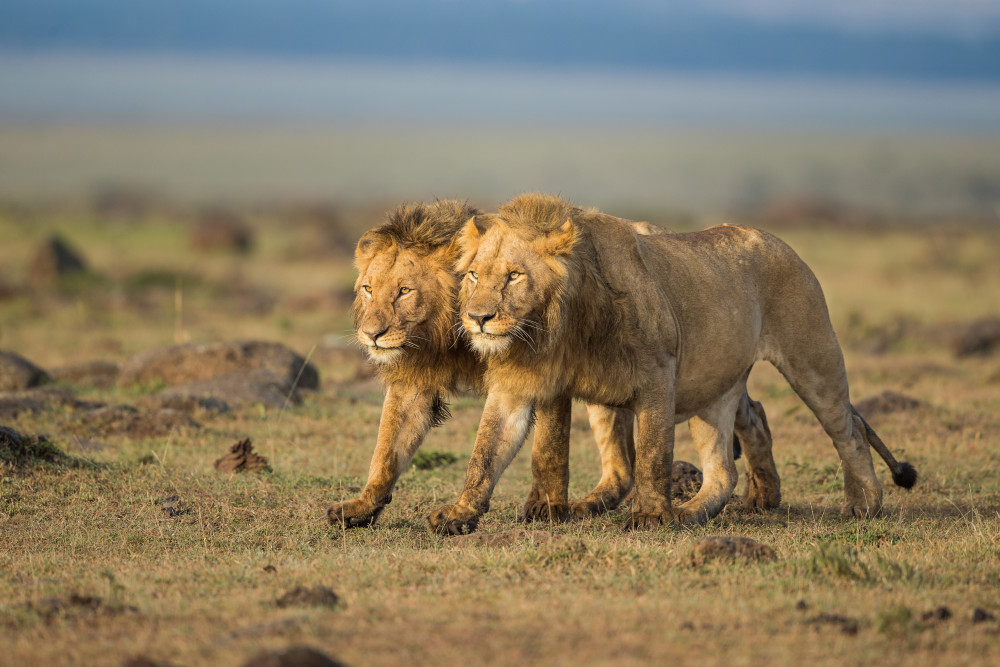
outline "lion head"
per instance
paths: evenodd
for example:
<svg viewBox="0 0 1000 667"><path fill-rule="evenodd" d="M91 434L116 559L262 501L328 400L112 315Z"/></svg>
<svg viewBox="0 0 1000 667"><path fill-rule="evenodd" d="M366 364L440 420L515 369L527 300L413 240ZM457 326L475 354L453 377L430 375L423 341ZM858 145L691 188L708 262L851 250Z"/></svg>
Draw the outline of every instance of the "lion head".
<svg viewBox="0 0 1000 667"><path fill-rule="evenodd" d="M389 213L386 223L365 233L360 239L355 252L355 261L359 274L355 287L354 316L356 335L374 362L385 366L397 362L408 354L419 354L427 359L446 351L453 341L454 305L457 286L453 268L459 251L454 239L465 221L477 214L477 210L457 201L438 201L432 204L411 204L398 207Z"/></svg>
<svg viewBox="0 0 1000 667"><path fill-rule="evenodd" d="M505 353L516 340L534 352L546 346L547 341L555 339L564 323L559 296L565 292L567 280L572 277L567 265L578 239L578 231L571 220L580 210L558 198L545 195L523 195L500 207L497 214L476 216L467 223L459 238L463 253L456 268L462 276L459 301L461 323L474 349L483 356Z"/></svg>

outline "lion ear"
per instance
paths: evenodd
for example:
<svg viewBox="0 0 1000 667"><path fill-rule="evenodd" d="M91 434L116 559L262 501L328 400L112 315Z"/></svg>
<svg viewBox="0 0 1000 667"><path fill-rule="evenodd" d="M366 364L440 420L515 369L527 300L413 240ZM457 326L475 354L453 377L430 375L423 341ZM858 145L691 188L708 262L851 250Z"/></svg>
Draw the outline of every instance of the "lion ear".
<svg viewBox="0 0 1000 667"><path fill-rule="evenodd" d="M355 250L355 265L359 270L363 270L370 262L376 253L387 243L387 239L382 235L377 233L373 230L369 230L363 234L359 241Z"/></svg>
<svg viewBox="0 0 1000 667"><path fill-rule="evenodd" d="M576 228L571 219L567 219L561 226L556 229L549 232L545 238L545 247L548 252L554 255L570 255L577 240L577 235Z"/></svg>

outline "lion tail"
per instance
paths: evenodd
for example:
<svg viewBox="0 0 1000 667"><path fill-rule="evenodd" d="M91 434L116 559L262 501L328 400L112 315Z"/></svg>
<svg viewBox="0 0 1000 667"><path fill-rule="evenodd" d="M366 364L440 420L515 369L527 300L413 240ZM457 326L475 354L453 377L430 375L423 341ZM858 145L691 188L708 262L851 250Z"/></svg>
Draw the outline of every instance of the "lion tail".
<svg viewBox="0 0 1000 667"><path fill-rule="evenodd" d="M880 456L890 468L893 480L896 485L906 489L912 488L916 482L919 474L913 465L907 462L898 462L888 448L857 410L852 405L852 411L864 426L866 439L868 443Z"/></svg>

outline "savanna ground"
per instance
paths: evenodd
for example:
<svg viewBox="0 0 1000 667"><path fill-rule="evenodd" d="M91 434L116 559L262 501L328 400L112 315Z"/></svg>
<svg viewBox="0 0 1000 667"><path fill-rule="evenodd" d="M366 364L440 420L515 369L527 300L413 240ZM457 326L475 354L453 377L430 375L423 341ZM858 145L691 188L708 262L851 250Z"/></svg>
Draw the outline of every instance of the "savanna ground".
<svg viewBox="0 0 1000 667"><path fill-rule="evenodd" d="M842 485L837 456L815 420L774 370L761 365L751 376L751 392L767 409L783 486L782 507L759 515L732 504L705 527L623 533L623 509L592 520L537 526L556 538L477 547L430 534L424 516L459 494L482 401L467 397L451 402L452 419L428 436L426 468L407 471L377 527L346 532L325 523L327 504L355 495L364 482L380 416L381 390L371 380L358 380L328 348L347 344L349 291L354 277L347 252L360 230L379 221L379 207L344 214L335 225L349 232L332 241L323 220L291 222L275 211L248 211L256 242L252 253L196 252L188 247L189 211L159 207L118 218L89 207L8 208L0 220L0 348L16 351L44 368L99 359L119 362L146 348L191 340L267 339L283 341L318 366L323 386L298 406L234 410L153 440L70 432L68 408L23 415L5 425L27 434L44 434L71 459L0 469L0 664L117 665L132 654L178 665L236 665L261 649L308 643L349 664L804 664L995 664L1000 661L1000 478L1000 356L955 357L949 343L957 325L1000 312L1000 230L979 226L844 228L789 225L778 231L820 275L845 352L854 401L890 390L919 400L921 406L874 415L870 421L897 456L916 465L921 478L913 491L896 489L880 460L875 466L886 487L886 516L862 522L839 517ZM34 247L57 229L86 257L93 273L31 288L25 278ZM530 484L529 453L523 450L503 477L480 532L510 532ZM701 537L724 534L750 537L776 549L775 562L722 561L692 564L692 544ZM600 464L581 408L573 415L571 496L581 496L598 481ZM220 474L211 465L232 443L247 436L271 463L272 473ZM295 586L328 586L341 598L337 606L278 606L275 601ZM152 388L79 388L80 397L117 403L132 403ZM686 427L680 425L675 458L698 463ZM98 596L99 608L80 602Z"/></svg>

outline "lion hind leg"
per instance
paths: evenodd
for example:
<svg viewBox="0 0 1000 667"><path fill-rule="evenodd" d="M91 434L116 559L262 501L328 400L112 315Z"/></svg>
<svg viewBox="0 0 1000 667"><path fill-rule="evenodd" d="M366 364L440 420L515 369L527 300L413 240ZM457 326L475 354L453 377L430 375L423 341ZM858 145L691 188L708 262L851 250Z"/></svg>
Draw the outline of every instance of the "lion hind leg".
<svg viewBox="0 0 1000 667"><path fill-rule="evenodd" d="M602 476L599 482L591 492L569 506L574 517L583 518L594 516L614 509L620 505L631 490L633 482L634 440L634 413L630 410L591 404L587 406L590 424L601 455Z"/></svg>
<svg viewBox="0 0 1000 667"><path fill-rule="evenodd" d="M781 499L780 480L773 457L772 438L763 407L759 402L753 400L744 389L737 408L734 429L743 446L747 478L747 484L743 494L743 504L747 509L760 510L772 509L779 506Z"/></svg>
<svg viewBox="0 0 1000 667"><path fill-rule="evenodd" d="M683 524L704 523L718 514L733 495L738 478L732 447L733 431L738 405L745 392L744 384L740 383L708 408L689 420L689 426L703 469L703 479L702 486L692 499L682 504L677 511L678 521Z"/></svg>

